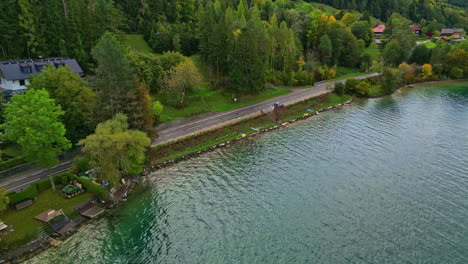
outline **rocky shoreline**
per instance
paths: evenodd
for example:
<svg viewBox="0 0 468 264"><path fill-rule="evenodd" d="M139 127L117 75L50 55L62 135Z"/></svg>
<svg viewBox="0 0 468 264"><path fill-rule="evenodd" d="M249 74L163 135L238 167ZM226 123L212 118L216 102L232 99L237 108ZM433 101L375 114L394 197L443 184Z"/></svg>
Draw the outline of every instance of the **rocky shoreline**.
<svg viewBox="0 0 468 264"><path fill-rule="evenodd" d="M251 138L270 131L289 126L291 124L311 117L317 115L322 112L328 111L338 107L344 106L349 104L354 100L352 99L343 103L331 106L318 110L313 113L307 114L302 117L296 118L269 128L263 129L257 132L243 136L241 136L235 139L218 144L205 148L205 149L188 154L185 155L172 160L166 161L162 163L156 164L149 167L145 168L141 174L142 176L146 176L153 172L166 167L174 165L180 162L200 155L220 148L224 148L231 145L236 142Z"/></svg>

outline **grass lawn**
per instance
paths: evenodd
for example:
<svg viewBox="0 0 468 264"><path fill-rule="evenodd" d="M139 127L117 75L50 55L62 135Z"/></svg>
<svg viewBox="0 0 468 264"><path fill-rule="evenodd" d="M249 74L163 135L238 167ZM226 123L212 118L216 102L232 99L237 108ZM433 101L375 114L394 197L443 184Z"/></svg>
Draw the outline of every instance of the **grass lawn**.
<svg viewBox="0 0 468 264"><path fill-rule="evenodd" d="M201 83L199 88L191 92L186 99L186 107L179 109L165 105L161 118L161 122L165 122L173 120L188 118L207 113L216 111L223 112L259 102L281 95L289 93L290 90L279 88L273 88L269 87L257 95L244 96L240 98L235 102L231 99L231 95L221 90L212 90L208 87L208 83Z"/></svg>
<svg viewBox="0 0 468 264"><path fill-rule="evenodd" d="M216 79L216 77L214 74L210 74L208 66L202 62L200 53L189 57L190 61L191 59L192 61L202 76L204 81L208 81L214 79Z"/></svg>
<svg viewBox="0 0 468 264"><path fill-rule="evenodd" d="M242 134L251 134L257 132L251 128L263 129L271 127L276 125L269 116L263 115L258 117L245 120L235 124L221 128L199 135L192 136L174 143L158 146L151 149L148 154L150 164L156 164L173 159L195 152L199 151L211 146L237 138ZM305 109L319 110L330 106L340 104L352 98L349 96L341 96L331 93L289 106L284 110L280 111L280 118L279 123L294 119L302 116L306 113L310 113Z"/></svg>
<svg viewBox="0 0 468 264"><path fill-rule="evenodd" d="M124 37L123 42L132 48L138 51L145 53L152 53L152 49L150 47L144 39L143 35L139 35L135 34L136 35L129 34L128 35L124 35Z"/></svg>
<svg viewBox="0 0 468 264"><path fill-rule="evenodd" d="M372 60L378 60L381 54L381 52L379 48L378 47L374 47L368 46L370 47L365 48L363 52L363 54L367 54L371 56Z"/></svg>
<svg viewBox="0 0 468 264"><path fill-rule="evenodd" d="M432 42L431 42L424 43L425 46L430 49L434 48L438 45L436 43Z"/></svg>
<svg viewBox="0 0 468 264"><path fill-rule="evenodd" d="M370 72L362 72L358 69L357 68L343 67L340 66L336 68L337 76L334 78L330 80L336 80L340 79L349 78L360 75L367 74Z"/></svg>
<svg viewBox="0 0 468 264"><path fill-rule="evenodd" d="M0 218L8 225L13 227L14 231L5 235L0 238L0 249L12 249L28 242L36 237L41 229L49 233L52 231L48 225L33 218L39 214L49 209L54 209L56 210L63 209L64 213L71 219L72 219L79 215L77 214L72 207L88 199L93 196L91 193L86 192L71 199L66 199L62 197L56 192L50 189L39 194L33 205L21 210L9 209L0 215Z"/></svg>

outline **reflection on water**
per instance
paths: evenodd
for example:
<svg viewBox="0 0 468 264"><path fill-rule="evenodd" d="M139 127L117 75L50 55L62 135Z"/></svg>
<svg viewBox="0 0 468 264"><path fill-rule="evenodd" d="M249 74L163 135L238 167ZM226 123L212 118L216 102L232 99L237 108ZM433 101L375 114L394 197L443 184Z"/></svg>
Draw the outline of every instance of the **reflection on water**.
<svg viewBox="0 0 468 264"><path fill-rule="evenodd" d="M152 174L149 178L150 187L145 192L133 195L129 201L106 216L83 228L60 248L49 250L28 263L468 263L468 94L468 83L450 83L399 91L391 97L369 100L360 100L349 106L325 113L289 127L206 154Z"/></svg>

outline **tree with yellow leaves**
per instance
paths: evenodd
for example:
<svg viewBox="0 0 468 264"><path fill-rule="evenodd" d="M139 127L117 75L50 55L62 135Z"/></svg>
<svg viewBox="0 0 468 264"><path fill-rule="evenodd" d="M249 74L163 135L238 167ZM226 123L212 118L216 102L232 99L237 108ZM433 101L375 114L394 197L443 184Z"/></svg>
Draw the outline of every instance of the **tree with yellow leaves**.
<svg viewBox="0 0 468 264"><path fill-rule="evenodd" d="M421 71L421 75L420 75L423 80L426 80L431 78L432 74L432 66L429 64L424 64L422 67Z"/></svg>

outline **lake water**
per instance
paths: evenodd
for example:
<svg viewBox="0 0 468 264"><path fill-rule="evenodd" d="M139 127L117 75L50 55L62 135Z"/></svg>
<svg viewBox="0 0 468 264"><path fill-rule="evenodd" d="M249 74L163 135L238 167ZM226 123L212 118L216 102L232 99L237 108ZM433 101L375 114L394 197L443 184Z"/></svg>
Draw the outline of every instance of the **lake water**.
<svg viewBox="0 0 468 264"><path fill-rule="evenodd" d="M146 191L134 195L124 204L104 217L83 228L59 248L49 250L32 259L30 263L318 263L468 263L468 82L433 84L433 85L401 90L389 97L358 101L348 106L324 113L293 125L180 163L172 167L153 173L148 179L151 186Z"/></svg>

